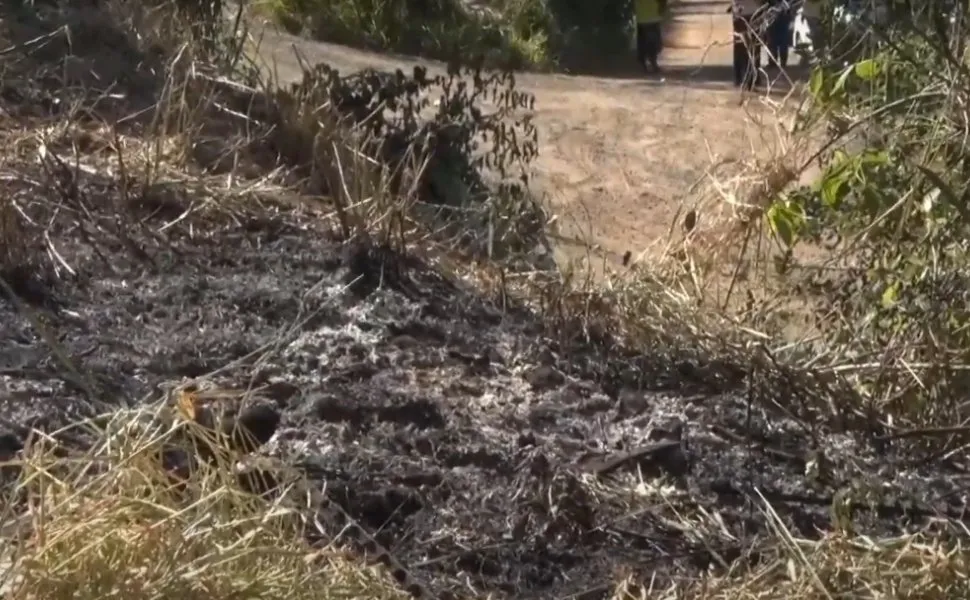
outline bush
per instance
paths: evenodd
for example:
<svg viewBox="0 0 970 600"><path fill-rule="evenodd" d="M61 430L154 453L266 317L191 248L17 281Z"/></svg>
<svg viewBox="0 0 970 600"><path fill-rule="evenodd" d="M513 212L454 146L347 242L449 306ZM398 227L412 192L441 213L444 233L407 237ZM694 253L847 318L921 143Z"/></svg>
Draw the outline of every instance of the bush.
<svg viewBox="0 0 970 600"><path fill-rule="evenodd" d="M610 56L627 51L629 41L633 33L634 11L633 0L607 0L598 3L584 2L573 0L548 0L546 7L561 37L555 47L559 60L567 64L594 58L591 54Z"/></svg>
<svg viewBox="0 0 970 600"><path fill-rule="evenodd" d="M589 53L610 55L626 50L632 29L633 0L611 0L599 3L579 2L575 0L493 0L482 8L471 8L461 0L409 0L398 2L383 0L270 0L269 9L276 19L291 31L308 33L316 38L334 42L450 60L459 55L467 63L481 62L489 66L518 69L526 67L544 68L589 59Z"/></svg>
<svg viewBox="0 0 970 600"><path fill-rule="evenodd" d="M524 37L521 31L507 29L505 21L489 14L469 11L457 0L410 0L399 2L384 0L272 0L268 8L278 21L291 31L310 35L315 38L350 45L444 59L467 54L477 54L491 66L517 68L527 65L544 65L548 59L542 37Z"/></svg>
<svg viewBox="0 0 970 600"><path fill-rule="evenodd" d="M520 256L544 244L545 214L527 190L529 166L537 155L537 132L528 113L534 106L534 96L516 90L513 74L452 66L447 75L429 77L424 69L417 66L411 75L366 70L347 77L325 64L305 68L303 81L277 96L273 124L275 151L310 178L313 193L331 197L336 204L345 238L378 224L383 241L404 238L415 220L476 254L499 260ZM432 97L439 99L430 116Z"/></svg>
<svg viewBox="0 0 970 600"><path fill-rule="evenodd" d="M830 324L827 341L852 363L839 369L852 375L872 407L920 423L950 423L959 407L959 399L970 380L964 366L970 359L970 230L970 166L966 133L970 124L965 107L970 100L970 76L966 59L967 19L964 11L946 0L928 0L923 3L889 2L890 26L865 28L865 43L858 46L852 63L843 67L842 57L831 52L811 75L811 105L802 118L806 129L820 123L829 130L829 140L819 155L824 170L814 185L802 187L776 202L768 216L790 250L802 243L824 244L835 250L833 257L808 283L818 303L817 318Z"/></svg>

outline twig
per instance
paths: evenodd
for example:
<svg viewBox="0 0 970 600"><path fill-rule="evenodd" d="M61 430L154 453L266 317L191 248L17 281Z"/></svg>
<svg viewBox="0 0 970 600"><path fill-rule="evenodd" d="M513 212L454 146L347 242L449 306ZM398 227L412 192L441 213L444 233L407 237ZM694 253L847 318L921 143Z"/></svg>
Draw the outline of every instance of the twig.
<svg viewBox="0 0 970 600"><path fill-rule="evenodd" d="M58 35L64 34L68 34L68 27L65 25L52 32L42 35L22 43L11 46L0 51L0 56L5 56L22 50L29 49L49 41Z"/></svg>
<svg viewBox="0 0 970 600"><path fill-rule="evenodd" d="M948 427L922 428L905 430L874 437L873 440L877 442L884 442L896 439L908 439L922 437L936 437L970 433L970 426L950 426Z"/></svg>

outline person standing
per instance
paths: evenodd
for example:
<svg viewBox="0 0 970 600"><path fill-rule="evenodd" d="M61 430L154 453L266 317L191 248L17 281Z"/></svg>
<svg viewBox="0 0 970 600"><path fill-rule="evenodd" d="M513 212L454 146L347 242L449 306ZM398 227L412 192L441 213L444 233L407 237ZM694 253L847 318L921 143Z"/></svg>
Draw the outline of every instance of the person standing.
<svg viewBox="0 0 970 600"><path fill-rule="evenodd" d="M733 29L733 68L735 85L748 90L752 90L758 79L761 68L762 34L763 29L759 25L763 5L762 0L733 0L728 12L732 13Z"/></svg>
<svg viewBox="0 0 970 600"><path fill-rule="evenodd" d="M667 0L636 0L636 17L637 59L640 65L649 72L656 73L660 71L658 61L662 48L662 22L667 6Z"/></svg>
<svg viewBox="0 0 970 600"><path fill-rule="evenodd" d="M812 47L812 52L817 60L825 50L826 43L825 32L822 21L823 5L823 0L802 0L801 5L802 14L809 31L809 37Z"/></svg>
<svg viewBox="0 0 970 600"><path fill-rule="evenodd" d="M771 0L771 22L768 33L768 51L772 61L782 69L787 69L789 52L792 42L792 26L794 10L789 0Z"/></svg>

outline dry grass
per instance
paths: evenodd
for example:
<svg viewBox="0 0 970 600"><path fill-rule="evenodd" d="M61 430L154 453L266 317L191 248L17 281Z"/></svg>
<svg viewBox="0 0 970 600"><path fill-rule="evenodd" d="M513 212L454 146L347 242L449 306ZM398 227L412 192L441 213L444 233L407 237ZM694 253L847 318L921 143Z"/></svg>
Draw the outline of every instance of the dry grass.
<svg viewBox="0 0 970 600"><path fill-rule="evenodd" d="M240 490L224 469L199 470L177 490L156 457L161 449L175 443L169 406L118 412L107 418L76 425L96 440L90 450L55 453L51 438L35 438L20 460L5 464L4 471L21 470L12 494L19 500L7 507L3 528L6 539L19 542L7 545L3 556L5 597L14 599L67 598L239 598L406 598L380 570L364 567L336 549L311 549L303 540L300 516L292 505L256 498ZM650 588L650 573L629 574L618 583L612 598L778 600L796 597L824 600L835 598L963 598L970 592L967 574L970 556L964 547L925 533L890 539L851 538L833 534L819 541L798 540L780 526L767 505L763 517L775 524L776 537L758 548L759 558L752 567L747 556L723 573L663 589ZM681 525L696 535L717 535L717 520L709 515L681 515ZM616 490L597 490L605 501L616 497ZM652 503L664 493L654 487L649 494ZM640 489L641 503L647 494Z"/></svg>
<svg viewBox="0 0 970 600"><path fill-rule="evenodd" d="M866 538L848 539L836 536L817 541L797 540L783 535L780 540L784 548L762 564L740 573L741 567L726 575L714 576L673 589L651 590L642 577L628 577L618 585L612 597L616 600L666 599L695 600L787 600L794 597L812 600L832 600L839 598L870 600L889 598L925 599L950 598L965 598L970 591L967 575L970 553L958 544L946 544L931 536L916 534L893 539L875 540Z"/></svg>
<svg viewBox="0 0 970 600"><path fill-rule="evenodd" d="M709 549L719 564L717 570L703 577L658 585L657 580L669 581L662 573L640 572L622 574L611 596L615 600L786 600L793 598L832 600L839 598L874 600L889 598L966 598L970 592L970 550L965 545L967 531L964 524L940 518L922 531L897 537L877 538L851 534L833 525L833 531L813 540L796 537L786 526L767 500L760 498L760 516L768 524L771 534L745 550L741 556L729 562L718 554L717 548L737 542L716 511L698 510L686 511L681 507L691 504L690 495L662 477L650 480L640 478L632 485L605 483L587 477L581 482L599 506L610 506L635 519L648 518L662 521L667 528L678 531Z"/></svg>
<svg viewBox="0 0 970 600"><path fill-rule="evenodd" d="M6 546L6 599L106 598L210 599L247 597L271 599L404 598L408 596L395 588L388 576L375 569L364 567L335 549L310 547L304 540L301 517L295 508L252 496L240 489L226 469L199 469L177 489L157 458L164 447L173 446L176 426L158 418L172 410L165 406L150 410L115 412L101 428L90 422L78 425L96 440L90 450L55 453L54 444L40 438L26 449L24 459L15 463L22 473L12 492L20 517L4 520L8 540L15 531L21 542Z"/></svg>
<svg viewBox="0 0 970 600"><path fill-rule="evenodd" d="M630 268L617 269L604 261L597 266L591 250L585 259L564 266L563 280L541 286L539 305L546 307L571 306L564 311L585 324L581 329L593 329L594 314L600 317L599 328L617 332L634 347L693 347L707 356L731 357L744 363L763 346L770 352L794 356L812 346L824 328L834 324L818 323L812 297L795 288L796 283L834 258L835 252L803 243L796 248L793 263L799 271L778 270L786 251L771 223L768 211L783 193L811 182L818 169L818 157L827 140L819 123L807 124L799 119L804 94L801 86L795 86L787 97L777 101L769 96L748 98L754 109L744 109L747 118L758 125L761 136L746 160L725 162L714 156L707 173L690 187L690 203L680 207L665 238L630 259ZM588 239L587 246L593 249L596 241ZM696 221L696 226L686 227L687 221Z"/></svg>
<svg viewBox="0 0 970 600"><path fill-rule="evenodd" d="M587 240L587 257L562 266L559 274L549 277L535 274L515 275L478 265L467 274L500 299L510 297L526 298L547 321L547 331L566 345L612 336L629 347L660 354L696 356L700 360L746 365L765 356L798 352L813 341L815 332L807 299L792 290L791 279L777 272L774 261L783 254L765 214L781 193L806 181L815 167L820 132L796 130L796 103L798 88L780 102L765 98L751 100L764 103L763 110L749 111L749 117L762 124L763 138L746 162L716 163L692 189L692 205L682 207L664 240L659 240L660 252L652 248L630 258L629 267L615 268L604 259L596 265L595 240ZM691 211L699 224L690 231L681 225ZM823 256L801 256L803 265Z"/></svg>
<svg viewBox="0 0 970 600"><path fill-rule="evenodd" d="M605 278L592 275L588 262L567 271L564 280L527 288L539 290L537 304L556 319L550 330L588 339L607 331L646 354L657 348L690 349L710 361L725 359L741 365L757 364L762 356L778 357L801 372L830 374L853 365L847 357L816 352L820 340L846 326L844 322L816 320L810 295L794 287L792 274L779 272L775 263L784 253L767 213L784 191L813 182L820 154L834 144L854 144L853 138L829 138L820 122L797 126L786 102L773 106L773 121L788 122L789 128L764 127L766 138L748 163L712 166L706 180L695 185L694 205L686 207L672 226L661 259L634 258L632 268L618 271L604 264ZM774 536L734 562L722 563L718 573L665 588L655 587L653 573L641 572L624 575L611 596L616 599L727 599L746 600L864 598L964 598L970 594L965 525L941 518L930 530L885 540L836 532L815 540L795 538L765 501L762 518L771 524ZM622 503L629 514L657 513L657 506L670 506L669 490L658 482L642 483L634 488L594 489L604 503ZM715 514L674 515L671 526L699 539L716 539L726 533ZM849 255L845 244L827 249L800 246L796 262L806 271L818 270ZM689 210L701 215L703 225L689 232L679 227ZM869 378L891 377L889 365L875 368ZM851 404L853 396L844 395L838 401Z"/></svg>

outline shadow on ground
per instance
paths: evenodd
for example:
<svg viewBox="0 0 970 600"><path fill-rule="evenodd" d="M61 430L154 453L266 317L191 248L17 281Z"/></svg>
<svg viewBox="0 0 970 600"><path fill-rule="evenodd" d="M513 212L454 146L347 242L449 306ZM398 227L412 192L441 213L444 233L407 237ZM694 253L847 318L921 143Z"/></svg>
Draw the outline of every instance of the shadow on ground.
<svg viewBox="0 0 970 600"><path fill-rule="evenodd" d="M720 64L664 65L661 59L662 74L649 74L630 57L622 57L612 61L590 63L582 67L573 66L568 72L569 75L585 76L623 80L633 83L641 83L646 86L663 85L673 85L697 89L723 90L732 88L734 79L733 65L727 64ZM795 85L807 82L810 75L810 67L801 65L790 65L783 73L775 65L763 67L761 80L756 88L759 92L783 96L789 93Z"/></svg>
<svg viewBox="0 0 970 600"><path fill-rule="evenodd" d="M701 89L721 89L734 86L734 73L732 65L678 65L663 67L662 74L643 77L645 83L662 83ZM788 67L784 72L774 66L769 66L763 69L756 91L776 96L785 96L797 85L808 81L810 70L803 66Z"/></svg>

